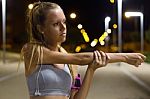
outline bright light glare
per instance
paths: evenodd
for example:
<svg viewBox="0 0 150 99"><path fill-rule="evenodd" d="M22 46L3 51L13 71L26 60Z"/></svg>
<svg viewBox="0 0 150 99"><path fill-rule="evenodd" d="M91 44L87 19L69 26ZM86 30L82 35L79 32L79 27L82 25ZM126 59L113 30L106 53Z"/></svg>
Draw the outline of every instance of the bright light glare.
<svg viewBox="0 0 150 99"><path fill-rule="evenodd" d="M86 32L85 32L81 34L83 35L83 37L85 41L85 42L89 42L90 41L88 36Z"/></svg>
<svg viewBox="0 0 150 99"><path fill-rule="evenodd" d="M114 0L110 0L111 4L112 3L116 2Z"/></svg>
<svg viewBox="0 0 150 99"><path fill-rule="evenodd" d="M99 42L103 41L108 35L107 31L106 33L105 31L102 36L99 38Z"/></svg>
<svg viewBox="0 0 150 99"><path fill-rule="evenodd" d="M112 19L110 17L106 17L105 20L106 24L107 23Z"/></svg>
<svg viewBox="0 0 150 99"><path fill-rule="evenodd" d="M117 24L113 24L113 28L116 29L117 28Z"/></svg>
<svg viewBox="0 0 150 99"><path fill-rule="evenodd" d="M33 8L33 4L29 4L28 7L30 10Z"/></svg>
<svg viewBox="0 0 150 99"><path fill-rule="evenodd" d="M90 40L87 33L86 33L84 29L80 29L82 30L80 31L83 36L83 37L85 41L85 42L89 42Z"/></svg>
<svg viewBox="0 0 150 99"><path fill-rule="evenodd" d="M107 29L107 33L111 34L109 33L111 33L111 29Z"/></svg>
<svg viewBox="0 0 150 99"><path fill-rule="evenodd" d="M103 37L105 37L109 36L108 35L107 31L106 33L105 31L103 35L105 36Z"/></svg>
<svg viewBox="0 0 150 99"><path fill-rule="evenodd" d="M103 41L100 42L101 45L105 45L105 42Z"/></svg>
<svg viewBox="0 0 150 99"><path fill-rule="evenodd" d="M82 29L83 26L80 24L79 23L77 27L79 28L77 29Z"/></svg>
<svg viewBox="0 0 150 99"><path fill-rule="evenodd" d="M76 52L80 52L81 48L81 46L77 46L75 50Z"/></svg>
<svg viewBox="0 0 150 99"><path fill-rule="evenodd" d="M75 13L71 13L70 16L70 18L75 19L76 18L76 14Z"/></svg>
<svg viewBox="0 0 150 99"><path fill-rule="evenodd" d="M95 38L91 43L92 48L93 47L96 46L96 45L98 42L97 38L96 40Z"/></svg>
<svg viewBox="0 0 150 99"><path fill-rule="evenodd" d="M127 17L136 16L143 16L143 13L139 12L125 12L125 16Z"/></svg>
<svg viewBox="0 0 150 99"><path fill-rule="evenodd" d="M83 29L82 28L80 32L83 33L86 31Z"/></svg>

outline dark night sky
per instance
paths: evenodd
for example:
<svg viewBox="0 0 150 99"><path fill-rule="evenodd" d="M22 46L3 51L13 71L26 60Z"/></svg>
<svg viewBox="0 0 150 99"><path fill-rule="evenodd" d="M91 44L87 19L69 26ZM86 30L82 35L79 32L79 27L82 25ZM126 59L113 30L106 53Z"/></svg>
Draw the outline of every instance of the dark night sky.
<svg viewBox="0 0 150 99"><path fill-rule="evenodd" d="M43 1L48 1L58 3L63 9L67 18L68 23L71 24L72 27L74 27L79 23L80 23L84 26L83 27L89 35L91 39L95 38L99 38L104 31L104 20L106 16L108 16L112 17L110 24L111 26L113 23L117 23L117 3L113 4L110 3L109 0L40 0ZM8 6L7 12L8 10L8 17L11 12L13 15L12 21L10 23L13 27L13 32L17 34L18 36L17 31L18 33L22 32L23 33L25 29L24 27L26 27L23 25L22 27L18 28L18 24L24 24L25 15L25 9L27 8L28 4L32 3L35 1L40 1L38 0L14 0L8 0L7 4ZM123 12L126 11L142 11L144 14L144 20L145 30L147 30L150 25L150 18L149 20L150 15L149 10L150 8L149 3L150 5L149 0L123 0ZM132 25L134 25L135 21L132 20L128 20L124 18L123 21L123 31L127 31L131 30L132 32ZM71 12L75 12L77 14L77 18L75 20L71 20L69 17L69 15Z"/></svg>
<svg viewBox="0 0 150 99"><path fill-rule="evenodd" d="M110 24L117 23L117 3L113 4L110 3L109 0L62 0L46 0L49 1L57 3L63 8L67 18L69 22L76 24L81 23L87 32L89 35L90 33L91 38L94 38L101 35L104 31L104 20L106 16L108 16L112 17ZM123 12L128 11L142 11L144 14L144 20L145 30L147 30L150 24L150 18L149 20L150 14L149 8L150 10L149 4L149 0L123 0ZM132 25L135 24L135 21L134 21L130 19L130 21L127 19L123 18L123 31L131 31L135 29L132 29ZM69 17L69 13L71 13L72 12L76 12L78 17L77 18L76 20L70 20ZM133 19L135 20L137 18Z"/></svg>

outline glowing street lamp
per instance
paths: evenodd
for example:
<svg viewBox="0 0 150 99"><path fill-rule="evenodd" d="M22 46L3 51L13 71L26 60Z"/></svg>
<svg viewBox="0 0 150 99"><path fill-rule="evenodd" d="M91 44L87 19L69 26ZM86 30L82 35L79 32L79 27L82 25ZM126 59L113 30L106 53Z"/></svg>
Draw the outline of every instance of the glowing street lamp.
<svg viewBox="0 0 150 99"><path fill-rule="evenodd" d="M111 19L111 18L107 16L105 19L105 31L106 33L109 28L109 23Z"/></svg>
<svg viewBox="0 0 150 99"><path fill-rule="evenodd" d="M115 0L110 0L111 3L114 4Z"/></svg>
<svg viewBox="0 0 150 99"><path fill-rule="evenodd" d="M5 56L6 52L6 0L2 0L2 26L3 30L2 28L3 38L3 63L7 62L5 61L6 59L6 54Z"/></svg>
<svg viewBox="0 0 150 99"><path fill-rule="evenodd" d="M117 24L113 24L113 28L116 29L117 28Z"/></svg>
<svg viewBox="0 0 150 99"><path fill-rule="evenodd" d="M33 4L29 4L28 7L30 10L33 8Z"/></svg>
<svg viewBox="0 0 150 99"><path fill-rule="evenodd" d="M79 28L77 29L82 29L84 27L80 24L79 23L77 27Z"/></svg>
<svg viewBox="0 0 150 99"><path fill-rule="evenodd" d="M136 16L140 17L140 25L141 39L141 50L143 53L144 47L144 38L143 33L144 35L144 28L143 30L144 24L144 20L143 13L141 12L125 12L125 16L129 18L130 17L138 17Z"/></svg>
<svg viewBox="0 0 150 99"><path fill-rule="evenodd" d="M70 16L71 19L75 19L76 17L76 13L71 13Z"/></svg>
<svg viewBox="0 0 150 99"><path fill-rule="evenodd" d="M94 39L91 43L91 47L95 47L98 42L98 39Z"/></svg>
<svg viewBox="0 0 150 99"><path fill-rule="evenodd" d="M110 33L111 33L111 29L109 29L109 23L111 19L111 18L107 16L105 19L105 32ZM106 45L108 48L108 43L109 39L106 39L110 37L108 36L106 36L105 42L106 40Z"/></svg>
<svg viewBox="0 0 150 99"><path fill-rule="evenodd" d="M122 0L117 0L118 2L117 1L118 14L118 42L119 50L117 51L122 52Z"/></svg>

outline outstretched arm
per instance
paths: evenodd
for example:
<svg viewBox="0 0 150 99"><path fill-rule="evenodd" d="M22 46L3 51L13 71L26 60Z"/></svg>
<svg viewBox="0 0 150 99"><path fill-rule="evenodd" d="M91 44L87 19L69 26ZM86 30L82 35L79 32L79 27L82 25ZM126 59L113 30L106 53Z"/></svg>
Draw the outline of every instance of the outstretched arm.
<svg viewBox="0 0 150 99"><path fill-rule="evenodd" d="M43 52L43 56L42 61L44 64L73 64L82 65L86 65L92 62L93 58L93 52L89 52L77 53L65 53L54 51L49 50L48 48L42 47ZM106 53L109 58L109 61L110 63L115 62L126 62L130 64L131 63L127 61L129 60L133 60L132 59L143 62L145 58L145 56L139 53ZM29 60L31 59L32 51L34 45L32 44L26 44L26 46L24 46L23 50L25 58L25 59ZM34 58L34 60L32 61L37 61L37 58L39 54L38 49L36 49L33 54ZM38 62L31 62L33 63L37 63ZM37 64L32 64L35 65Z"/></svg>
<svg viewBox="0 0 150 99"><path fill-rule="evenodd" d="M144 61L146 58L143 54L139 53L106 53L109 58L109 62L108 60L109 63L120 62L124 62L129 64L134 65L137 67L138 66L143 62L144 62Z"/></svg>

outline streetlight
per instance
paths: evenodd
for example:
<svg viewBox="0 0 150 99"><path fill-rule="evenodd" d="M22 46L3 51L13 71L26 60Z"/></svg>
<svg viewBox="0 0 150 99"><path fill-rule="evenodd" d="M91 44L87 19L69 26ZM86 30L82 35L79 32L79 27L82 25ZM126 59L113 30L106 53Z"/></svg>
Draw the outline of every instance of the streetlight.
<svg viewBox="0 0 150 99"><path fill-rule="evenodd" d="M76 17L76 13L71 13L70 16L71 19L75 19Z"/></svg>
<svg viewBox="0 0 150 99"><path fill-rule="evenodd" d="M33 4L29 4L28 7L30 10L33 9Z"/></svg>
<svg viewBox="0 0 150 99"><path fill-rule="evenodd" d="M7 62L6 61L6 54L5 56L6 52L6 0L2 0L2 25L3 31L2 29L3 35L3 63Z"/></svg>
<svg viewBox="0 0 150 99"><path fill-rule="evenodd" d="M111 19L111 18L107 16L105 19L105 31L106 33L109 28L109 23Z"/></svg>
<svg viewBox="0 0 150 99"><path fill-rule="evenodd" d="M80 24L79 23L77 27L79 28L77 29L82 29L84 27Z"/></svg>
<svg viewBox="0 0 150 99"><path fill-rule="evenodd" d="M144 28L143 30L144 24L143 25L144 21L143 13L141 12L125 12L125 16L128 17L132 17L136 16L134 17L139 16L140 18L140 25L141 39L141 52L143 52L144 48L144 38L143 33L144 35Z"/></svg>
<svg viewBox="0 0 150 99"><path fill-rule="evenodd" d="M118 10L118 42L119 50L117 51L122 52L122 0L118 0L117 6Z"/></svg>
<svg viewBox="0 0 150 99"><path fill-rule="evenodd" d="M105 19L105 32L110 33L111 33L111 30L109 28L109 23L111 19L108 15ZM106 47L108 47L109 36L107 36L105 40L106 40Z"/></svg>

